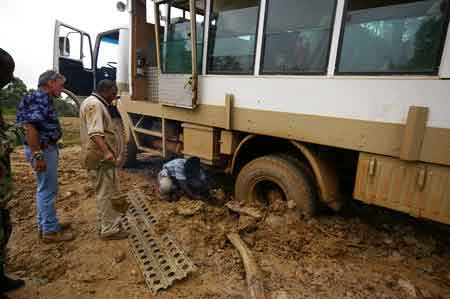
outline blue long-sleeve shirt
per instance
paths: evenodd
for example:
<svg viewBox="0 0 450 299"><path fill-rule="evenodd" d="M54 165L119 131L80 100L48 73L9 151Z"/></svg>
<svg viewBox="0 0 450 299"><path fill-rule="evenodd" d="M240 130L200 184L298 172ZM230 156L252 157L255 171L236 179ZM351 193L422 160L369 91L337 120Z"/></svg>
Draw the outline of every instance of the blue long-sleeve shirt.
<svg viewBox="0 0 450 299"><path fill-rule="evenodd" d="M57 116L52 97L43 91L41 90L37 90L25 95L22 99L18 107L16 117L16 121L19 126L22 126L26 124L34 124L39 134L39 137L41 144L56 143L62 136L62 131L60 123Z"/></svg>

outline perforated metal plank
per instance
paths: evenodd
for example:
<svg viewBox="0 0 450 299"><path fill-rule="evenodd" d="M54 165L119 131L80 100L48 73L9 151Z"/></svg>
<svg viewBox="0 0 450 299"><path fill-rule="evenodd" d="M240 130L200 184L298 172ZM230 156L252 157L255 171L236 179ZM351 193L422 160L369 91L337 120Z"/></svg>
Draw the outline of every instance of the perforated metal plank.
<svg viewBox="0 0 450 299"><path fill-rule="evenodd" d="M145 223L147 229L152 229L155 224L156 226L157 220L151 213L149 209L145 203L145 196L142 192L138 191L131 191L127 194L130 201L131 205L127 213L135 218L140 220Z"/></svg>
<svg viewBox="0 0 450 299"><path fill-rule="evenodd" d="M129 240L131 249L145 280L146 284L153 294L156 294L159 290L167 288L172 285L174 281L184 279L190 273L196 270L196 267L176 243L175 238L168 234L161 236L161 237L154 233L154 228L157 223L156 219L151 214L144 201L145 197L141 192L135 191L128 194L131 204L128 215L124 217L122 222L124 226L130 234Z"/></svg>

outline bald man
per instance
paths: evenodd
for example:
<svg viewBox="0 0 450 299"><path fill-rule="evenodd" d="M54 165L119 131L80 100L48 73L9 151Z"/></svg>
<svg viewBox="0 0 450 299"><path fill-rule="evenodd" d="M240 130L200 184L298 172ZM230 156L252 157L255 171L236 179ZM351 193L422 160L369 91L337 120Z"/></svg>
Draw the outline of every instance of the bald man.
<svg viewBox="0 0 450 299"><path fill-rule="evenodd" d="M12 195L11 189L12 181L9 155L12 148L9 140L6 134L6 130L2 115L1 104L0 105L0 298L7 292L24 286L24 281L11 279L5 275L5 257L6 246L12 231L12 227L10 222L9 213L6 206ZM13 74L15 66L13 58L5 51L0 48L0 89L7 85L13 78Z"/></svg>

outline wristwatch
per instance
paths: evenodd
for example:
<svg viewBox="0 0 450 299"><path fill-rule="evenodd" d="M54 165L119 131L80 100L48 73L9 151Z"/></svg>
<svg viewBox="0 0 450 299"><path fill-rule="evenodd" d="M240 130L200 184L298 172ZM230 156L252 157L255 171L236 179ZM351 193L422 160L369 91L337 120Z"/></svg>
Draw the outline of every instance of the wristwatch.
<svg viewBox="0 0 450 299"><path fill-rule="evenodd" d="M34 160L44 160L44 155L43 151L36 151L33 155Z"/></svg>

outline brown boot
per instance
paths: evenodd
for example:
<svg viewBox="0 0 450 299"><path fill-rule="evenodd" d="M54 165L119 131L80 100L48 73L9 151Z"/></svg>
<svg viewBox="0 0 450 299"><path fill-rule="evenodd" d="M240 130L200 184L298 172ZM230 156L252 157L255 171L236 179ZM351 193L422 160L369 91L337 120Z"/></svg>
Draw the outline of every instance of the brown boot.
<svg viewBox="0 0 450 299"><path fill-rule="evenodd" d="M71 223L69 222L61 222L60 224L59 222L60 230L63 231L67 230L71 228ZM43 235L43 233L38 227L38 238L41 239L42 239Z"/></svg>
<svg viewBox="0 0 450 299"><path fill-rule="evenodd" d="M71 228L71 223L69 222L60 222L59 225L60 226L60 230L62 230L63 231Z"/></svg>
<svg viewBox="0 0 450 299"><path fill-rule="evenodd" d="M42 236L42 241L47 244L50 243L55 243L69 241L73 240L75 238L73 234L73 233L66 231L57 231L59 232L44 234Z"/></svg>

